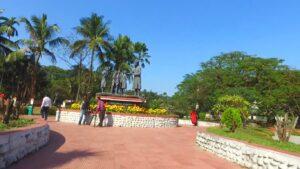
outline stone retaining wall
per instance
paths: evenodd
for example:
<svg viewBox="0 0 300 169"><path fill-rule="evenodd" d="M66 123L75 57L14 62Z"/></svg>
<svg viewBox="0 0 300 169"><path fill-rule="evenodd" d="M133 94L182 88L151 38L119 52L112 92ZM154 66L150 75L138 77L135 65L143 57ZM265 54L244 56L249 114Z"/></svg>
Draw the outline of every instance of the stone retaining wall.
<svg viewBox="0 0 300 169"><path fill-rule="evenodd" d="M257 147L240 142L220 137L201 132L197 132L196 142L200 147L217 155L245 167L255 169L265 168L272 169L300 169L300 157L295 156L282 153L263 148Z"/></svg>
<svg viewBox="0 0 300 169"><path fill-rule="evenodd" d="M17 161L21 159L26 155L32 152L36 151L41 147L48 143L49 137L49 128L48 124L44 123L42 124L34 124L34 125L13 131L4 132L0 133L0 168L5 168L12 164L12 163Z"/></svg>
<svg viewBox="0 0 300 169"><path fill-rule="evenodd" d="M155 117L137 116L131 115L115 114L107 113L104 122L104 126L123 127L135 127L148 128L169 127L177 127L178 125L178 119L173 117ZM80 115L79 111L69 111L65 110L58 113L57 111L56 116L56 121L66 122L71 123L78 123L79 121ZM94 122L95 118L93 120L92 117L87 117L88 121L92 125L96 124L96 126L99 122L98 116Z"/></svg>
<svg viewBox="0 0 300 169"><path fill-rule="evenodd" d="M219 123L210 122L204 121L198 121L198 122L197 126L200 127L212 127L219 126ZM191 120L189 120L179 119L178 124L180 126L193 126L193 123L192 125Z"/></svg>

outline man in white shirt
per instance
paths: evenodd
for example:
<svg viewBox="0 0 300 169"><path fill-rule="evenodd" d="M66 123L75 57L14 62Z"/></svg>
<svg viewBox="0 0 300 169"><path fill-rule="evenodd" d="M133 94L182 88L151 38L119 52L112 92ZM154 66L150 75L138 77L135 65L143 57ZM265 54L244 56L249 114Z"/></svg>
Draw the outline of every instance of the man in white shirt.
<svg viewBox="0 0 300 169"><path fill-rule="evenodd" d="M47 120L49 108L52 106L52 102L50 98L46 95L45 96L43 99L41 106L41 111L42 119L43 117L46 121Z"/></svg>

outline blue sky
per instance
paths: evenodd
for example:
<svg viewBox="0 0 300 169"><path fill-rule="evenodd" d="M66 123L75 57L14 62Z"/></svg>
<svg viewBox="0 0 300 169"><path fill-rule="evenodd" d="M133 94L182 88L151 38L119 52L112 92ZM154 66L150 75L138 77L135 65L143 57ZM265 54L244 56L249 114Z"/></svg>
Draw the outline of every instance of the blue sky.
<svg viewBox="0 0 300 169"><path fill-rule="evenodd" d="M5 9L5 15L18 17L23 16L40 15L43 13L47 13L50 23L57 23L61 28L61 36L67 36L71 35L75 26L79 24L79 18L88 16L93 12L104 15L106 20L111 20L110 26L112 35L124 34L130 36L132 40L145 42L148 46L150 55L152 56L150 65L143 70L143 88L161 93L166 92L171 96L176 90L176 85L181 82L185 74L195 72L199 67L200 63L206 61L211 57L224 52L239 50L247 53L265 57L278 57L284 59L286 64L293 68L300 69L300 1L296 0L283 1L275 0L189 0L182 1L164 0L89 0L0 0L0 8ZM20 29L20 37L27 37L24 31ZM45 58L41 62L48 65L51 61ZM57 65L66 68L68 67L62 62L58 62Z"/></svg>

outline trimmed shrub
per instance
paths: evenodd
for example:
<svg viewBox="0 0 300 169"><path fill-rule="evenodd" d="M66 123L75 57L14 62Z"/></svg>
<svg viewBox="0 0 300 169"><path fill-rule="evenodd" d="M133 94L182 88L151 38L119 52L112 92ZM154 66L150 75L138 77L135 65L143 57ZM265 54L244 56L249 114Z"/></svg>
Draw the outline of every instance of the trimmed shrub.
<svg viewBox="0 0 300 169"><path fill-rule="evenodd" d="M205 120L206 112L200 112L199 115L199 120L205 121L206 119Z"/></svg>
<svg viewBox="0 0 300 169"><path fill-rule="evenodd" d="M224 124L231 132L235 132L235 131L237 128L242 126L242 120L241 115L239 109L231 108L229 108L225 110L222 115L221 120L222 124Z"/></svg>
<svg viewBox="0 0 300 169"><path fill-rule="evenodd" d="M234 95L224 95L226 96L219 97L217 101L217 104L214 105L212 109L214 113L216 119L219 119L222 115L223 112L229 108L234 108L239 110L241 117L244 123L245 126L246 124L246 122L249 116L249 112L250 104L247 100L240 96Z"/></svg>

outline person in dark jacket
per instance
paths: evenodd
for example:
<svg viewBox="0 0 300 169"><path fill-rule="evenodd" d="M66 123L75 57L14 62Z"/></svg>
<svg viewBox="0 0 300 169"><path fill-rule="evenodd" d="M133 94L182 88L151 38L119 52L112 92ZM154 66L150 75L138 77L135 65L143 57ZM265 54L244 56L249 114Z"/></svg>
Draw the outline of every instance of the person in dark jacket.
<svg viewBox="0 0 300 169"><path fill-rule="evenodd" d="M83 97L83 100L81 104L80 111L80 118L78 123L79 125L83 124L87 124L87 115L89 107L89 101L86 95Z"/></svg>

